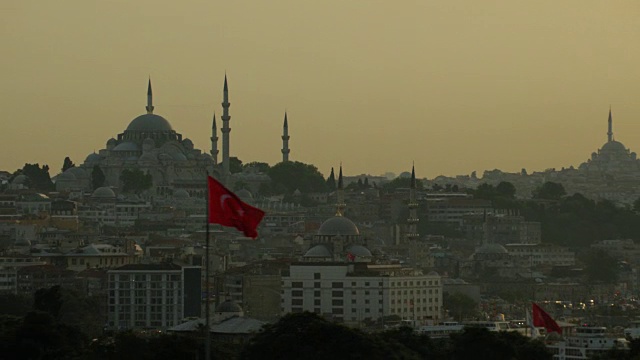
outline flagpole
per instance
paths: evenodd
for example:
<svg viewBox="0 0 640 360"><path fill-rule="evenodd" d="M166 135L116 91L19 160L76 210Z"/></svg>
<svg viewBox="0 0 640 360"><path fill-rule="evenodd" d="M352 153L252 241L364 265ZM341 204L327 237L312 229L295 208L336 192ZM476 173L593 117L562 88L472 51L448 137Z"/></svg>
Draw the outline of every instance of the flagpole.
<svg viewBox="0 0 640 360"><path fill-rule="evenodd" d="M205 296L205 326L206 330L205 341L205 360L211 360L210 337L210 300L209 296L210 286L210 275L209 270L210 258L210 227L209 220L210 216L209 203L209 176L208 171L206 172L207 178L206 215L206 236L205 245L206 249L205 258Z"/></svg>

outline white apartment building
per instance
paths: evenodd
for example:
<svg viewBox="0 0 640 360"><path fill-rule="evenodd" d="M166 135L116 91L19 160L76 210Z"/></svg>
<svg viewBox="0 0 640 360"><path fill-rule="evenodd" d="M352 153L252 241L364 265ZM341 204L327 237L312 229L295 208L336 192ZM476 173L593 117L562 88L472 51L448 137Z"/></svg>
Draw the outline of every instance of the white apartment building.
<svg viewBox="0 0 640 360"><path fill-rule="evenodd" d="M355 325L367 319L375 321L382 316L396 315L405 320L412 320L419 324L434 322L441 318L442 306L442 279L437 273L423 274L419 271L397 265L374 265L363 263L315 262L293 263L282 277L282 313L310 311L339 322Z"/></svg>

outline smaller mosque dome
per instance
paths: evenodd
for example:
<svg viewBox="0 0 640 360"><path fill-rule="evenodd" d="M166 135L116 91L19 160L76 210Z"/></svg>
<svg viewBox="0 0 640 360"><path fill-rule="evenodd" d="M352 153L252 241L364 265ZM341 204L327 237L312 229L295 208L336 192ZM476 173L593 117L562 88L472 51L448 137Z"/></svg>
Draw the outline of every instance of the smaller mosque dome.
<svg viewBox="0 0 640 360"><path fill-rule="evenodd" d="M216 307L216 312L221 313L239 313L243 312L243 310L241 306L237 303L236 302L231 300L227 300L222 303Z"/></svg>
<svg viewBox="0 0 640 360"><path fill-rule="evenodd" d="M75 175L71 172L68 170L64 172L57 176L56 181L76 181L77 179Z"/></svg>
<svg viewBox="0 0 640 360"><path fill-rule="evenodd" d="M162 131L173 131L172 127L169 122L164 118L158 115L154 114L144 114L135 118L128 126L126 130L129 131L143 131L147 132Z"/></svg>
<svg viewBox="0 0 640 360"><path fill-rule="evenodd" d="M90 164L88 163L93 163L100 162L102 159L102 157L98 154L94 152L94 153L88 155L85 160L85 163Z"/></svg>
<svg viewBox="0 0 640 360"><path fill-rule="evenodd" d="M187 138L182 141L182 145L188 150L192 150L194 149L194 145L192 141L191 140Z"/></svg>
<svg viewBox="0 0 640 360"><path fill-rule="evenodd" d="M190 198L190 196L188 192L184 189L179 189L175 191L173 197L177 199L185 199Z"/></svg>
<svg viewBox="0 0 640 360"><path fill-rule="evenodd" d="M345 217L341 216L334 216L323 223L320 227L318 231L318 235L342 235L355 236L359 235L359 231L356 225L352 221Z"/></svg>
<svg viewBox="0 0 640 360"><path fill-rule="evenodd" d="M305 258L328 258L332 257L331 253L327 248L325 245L316 245L309 249L304 255Z"/></svg>
<svg viewBox="0 0 640 360"><path fill-rule="evenodd" d="M92 194L92 198L107 199L115 199L116 195L114 191L111 188L107 187L98 187Z"/></svg>
<svg viewBox="0 0 640 360"><path fill-rule="evenodd" d="M138 147L135 143L131 142L125 142L116 146L113 150L114 151L138 151Z"/></svg>
<svg viewBox="0 0 640 360"><path fill-rule="evenodd" d="M508 254L508 251L502 245L494 243L489 243L483 245L476 250L476 254Z"/></svg>
<svg viewBox="0 0 640 360"><path fill-rule="evenodd" d="M85 170L79 167L70 167L66 172L72 173L76 178L80 180L89 178L89 176Z"/></svg>
<svg viewBox="0 0 640 360"><path fill-rule="evenodd" d="M236 193L236 194L240 199L246 202L249 201L253 200L253 196L251 192L248 190L244 188L240 190Z"/></svg>
<svg viewBox="0 0 640 360"><path fill-rule="evenodd" d="M28 177L25 175L22 174L17 176L13 179L12 184L20 185L20 184L24 185L28 181Z"/></svg>
<svg viewBox="0 0 640 360"><path fill-rule="evenodd" d="M352 245L346 250L350 253L356 256L357 257L372 257L372 253L365 247L361 245Z"/></svg>

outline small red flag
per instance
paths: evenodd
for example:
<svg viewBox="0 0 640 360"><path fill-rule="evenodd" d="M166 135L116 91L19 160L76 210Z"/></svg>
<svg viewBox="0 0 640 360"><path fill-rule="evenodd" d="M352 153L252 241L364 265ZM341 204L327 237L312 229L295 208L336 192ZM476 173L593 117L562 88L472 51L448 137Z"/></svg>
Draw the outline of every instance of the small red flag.
<svg viewBox="0 0 640 360"><path fill-rule="evenodd" d="M356 256L353 253L349 252L347 254L347 259L352 262L355 261Z"/></svg>
<svg viewBox="0 0 640 360"><path fill-rule="evenodd" d="M544 327L547 333L554 332L558 332L556 333L562 334L560 326L554 321L552 317L548 314L539 306L535 303L533 303L532 315L533 319L533 325L537 327Z"/></svg>
<svg viewBox="0 0 640 360"><path fill-rule="evenodd" d="M246 236L255 239L258 235L256 229L265 214L264 211L247 204L240 200L237 195L233 193L212 177L208 175L208 209L209 211L208 222L236 228Z"/></svg>

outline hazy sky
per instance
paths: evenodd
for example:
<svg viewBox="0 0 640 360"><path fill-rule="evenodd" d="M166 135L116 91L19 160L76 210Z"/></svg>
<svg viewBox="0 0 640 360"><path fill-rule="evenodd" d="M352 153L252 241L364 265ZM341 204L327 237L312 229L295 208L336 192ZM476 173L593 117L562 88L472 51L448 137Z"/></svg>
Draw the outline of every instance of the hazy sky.
<svg viewBox="0 0 640 360"><path fill-rule="evenodd" d="M289 112L291 159L316 164L325 175L342 161L347 174L409 171L413 159L418 177L463 174L497 168L508 171L532 170L575 165L584 161L605 142L608 106L613 107L615 137L634 151L640 151L640 11L639 1L543 0L530 1L426 0L321 0L221 1L169 0L5 0L0 3L0 85L1 135L0 169L14 171L26 162L50 165L54 176L68 155L77 163L124 130L132 119L145 112L147 76L153 79L155 113L168 119L176 131L193 140L196 147L208 151L212 112L220 114L224 73L228 72L231 104L231 154L245 161L263 161L273 164L280 161L282 122L285 109Z"/></svg>

